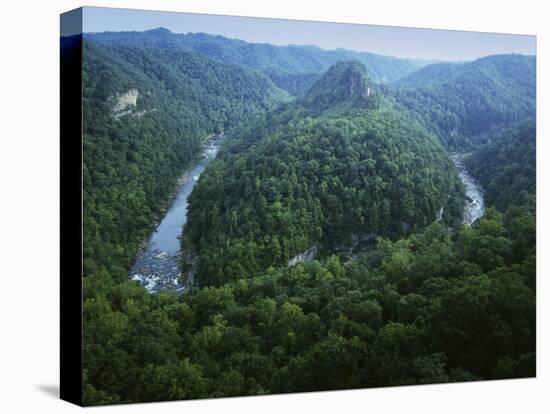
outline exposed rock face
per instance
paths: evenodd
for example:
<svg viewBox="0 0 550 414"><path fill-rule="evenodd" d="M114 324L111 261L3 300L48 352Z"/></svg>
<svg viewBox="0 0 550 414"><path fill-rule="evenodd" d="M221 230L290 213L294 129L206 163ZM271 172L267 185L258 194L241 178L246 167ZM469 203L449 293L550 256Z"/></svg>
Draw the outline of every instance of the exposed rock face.
<svg viewBox="0 0 550 414"><path fill-rule="evenodd" d="M442 220L444 209L444 207L441 207L439 211L437 213L436 218L436 222L440 222Z"/></svg>
<svg viewBox="0 0 550 414"><path fill-rule="evenodd" d="M137 89L133 89L121 94L118 93L112 98L114 102L112 106L112 113L115 118L119 118L127 114L131 113L131 108L135 108L137 105L137 100L139 93Z"/></svg>
<svg viewBox="0 0 550 414"><path fill-rule="evenodd" d="M316 245L312 246L312 247L296 256L288 262L288 266L293 266L299 263L306 262L313 260L318 251L318 247Z"/></svg>
<svg viewBox="0 0 550 414"><path fill-rule="evenodd" d="M340 61L335 64L320 78L315 82L311 88L300 100L303 105L312 107L317 110L331 108L338 104L347 104L351 100L363 107L371 106L376 104L376 99L372 99L375 92L374 84L367 74L366 68L361 62L353 61Z"/></svg>
<svg viewBox="0 0 550 414"><path fill-rule="evenodd" d="M366 98L370 96L371 90L370 86L367 85L365 74L361 72L354 68L349 68L347 73L349 85L349 98L359 97Z"/></svg>

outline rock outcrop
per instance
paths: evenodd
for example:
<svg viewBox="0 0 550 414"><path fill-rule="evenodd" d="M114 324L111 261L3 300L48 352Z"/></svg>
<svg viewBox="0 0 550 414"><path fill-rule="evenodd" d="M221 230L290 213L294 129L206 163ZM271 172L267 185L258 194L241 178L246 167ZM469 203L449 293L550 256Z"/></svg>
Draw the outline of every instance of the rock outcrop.
<svg viewBox="0 0 550 414"><path fill-rule="evenodd" d="M119 118L125 115L130 114L133 108L137 107L137 100L139 93L137 89L132 89L124 93L117 93L111 100L113 101L112 108L112 113L115 118Z"/></svg>

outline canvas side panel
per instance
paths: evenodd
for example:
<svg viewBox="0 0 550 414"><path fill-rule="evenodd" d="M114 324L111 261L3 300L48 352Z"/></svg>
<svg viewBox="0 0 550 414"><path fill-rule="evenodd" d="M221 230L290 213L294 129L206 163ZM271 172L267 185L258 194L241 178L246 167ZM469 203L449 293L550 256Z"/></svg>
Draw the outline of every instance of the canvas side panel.
<svg viewBox="0 0 550 414"><path fill-rule="evenodd" d="M60 221L60 392L61 399L82 406L82 8L61 14L60 63Z"/></svg>

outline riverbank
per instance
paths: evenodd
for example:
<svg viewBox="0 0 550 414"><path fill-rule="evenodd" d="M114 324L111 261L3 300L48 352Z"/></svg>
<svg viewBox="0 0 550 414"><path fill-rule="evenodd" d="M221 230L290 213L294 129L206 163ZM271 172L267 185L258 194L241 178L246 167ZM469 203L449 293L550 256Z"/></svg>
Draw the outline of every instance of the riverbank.
<svg viewBox="0 0 550 414"><path fill-rule="evenodd" d="M463 225L471 225L485 213L485 205L482 188L470 174L465 166L463 160L470 154L464 153L457 153L449 155L454 164L465 189L466 200L464 208L463 219Z"/></svg>
<svg viewBox="0 0 550 414"><path fill-rule="evenodd" d="M187 200L205 167L210 162L216 157L223 139L223 134L211 136L205 141L201 155L194 167L182 175L169 207L164 215L141 250L135 263L130 272L131 279L136 280L152 293L161 290L167 290L179 292L184 292L185 286L180 283L181 272L180 265L180 240L187 217Z"/></svg>

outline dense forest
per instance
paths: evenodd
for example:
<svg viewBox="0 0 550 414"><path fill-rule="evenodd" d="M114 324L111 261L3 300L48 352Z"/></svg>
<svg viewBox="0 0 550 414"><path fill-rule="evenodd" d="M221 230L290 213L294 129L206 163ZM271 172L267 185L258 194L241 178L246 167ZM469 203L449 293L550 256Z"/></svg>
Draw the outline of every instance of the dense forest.
<svg viewBox="0 0 550 414"><path fill-rule="evenodd" d="M173 33L163 28L140 32L109 32L88 34L88 37L99 43L114 45L129 45L159 49L184 50L191 50L219 62L243 66L264 73L278 86L294 95L300 94L305 91L331 66L339 61L355 59L367 66L371 78L377 82L393 82L432 62L419 60L402 59L365 52L359 52L343 49L332 50L328 51L315 46L300 46L296 45L278 46L265 43L249 43L241 40L203 33Z"/></svg>
<svg viewBox="0 0 550 414"><path fill-rule="evenodd" d="M453 166L438 141L410 118L399 113L381 96L368 77L364 66L355 60L334 65L303 97L273 113L232 137L226 148L208 168L189 200L188 224L185 230L191 248L198 257L197 280L202 285L219 285L277 265L285 264L298 254L320 244L324 250L332 250L339 245L350 245L354 236L365 238L388 234L399 235L422 227L436 220L438 211L444 211L445 222L450 223L461 214L461 186Z"/></svg>
<svg viewBox="0 0 550 414"><path fill-rule="evenodd" d="M105 268L120 278L126 278L128 268L134 259L139 244L151 230L154 219L167 204L171 196L178 177L200 152L202 143L207 136L244 122L288 99L288 95L274 85L266 78L234 66L215 63L200 56L181 51L155 50L132 47L110 47L96 44L85 37L83 55L84 162L83 166L84 210L84 273L89 275Z"/></svg>
<svg viewBox="0 0 550 414"><path fill-rule="evenodd" d="M503 210L512 204L534 203L534 196L536 189L536 132L534 119L504 131L489 142L475 151L466 161L467 167L480 183L485 191L486 199L489 204Z"/></svg>
<svg viewBox="0 0 550 414"><path fill-rule="evenodd" d="M397 241L378 239L376 249L366 256L344 263L337 255L287 268L283 267L220 286L195 289L179 298L174 292L151 295L133 282L115 283L106 275L85 279L85 330L84 343L87 349L85 403L94 404L228 396L489 379L535 376L535 212L512 207L505 215L491 209L476 226L464 228L452 237L441 224L432 224L419 233Z"/></svg>
<svg viewBox="0 0 550 414"><path fill-rule="evenodd" d="M418 62L344 50L328 51L308 46L271 46L204 34L175 34L161 29L144 32L85 34L83 42L84 177L83 372L85 405L121 403L524 377L535 376L536 210L535 78L533 57L513 55L494 56L459 64ZM217 159L208 165L189 198L188 221L183 233L185 293L150 293L127 275L139 249L172 197L178 179L196 160L207 137L223 130L228 135ZM482 187L488 208L484 216L469 226L461 225L465 192L448 152L464 153L466 166ZM62 38L62 48L75 45L74 38ZM309 250L315 257L295 260Z"/></svg>
<svg viewBox="0 0 550 414"><path fill-rule="evenodd" d="M512 55L497 55L485 57L468 63L441 63L427 66L394 83L391 87L399 108L407 110L417 117L429 130L435 133L446 146L456 151L469 151L484 143L504 128L512 126L534 116L536 102L535 95L535 73L536 61L534 56Z"/></svg>

